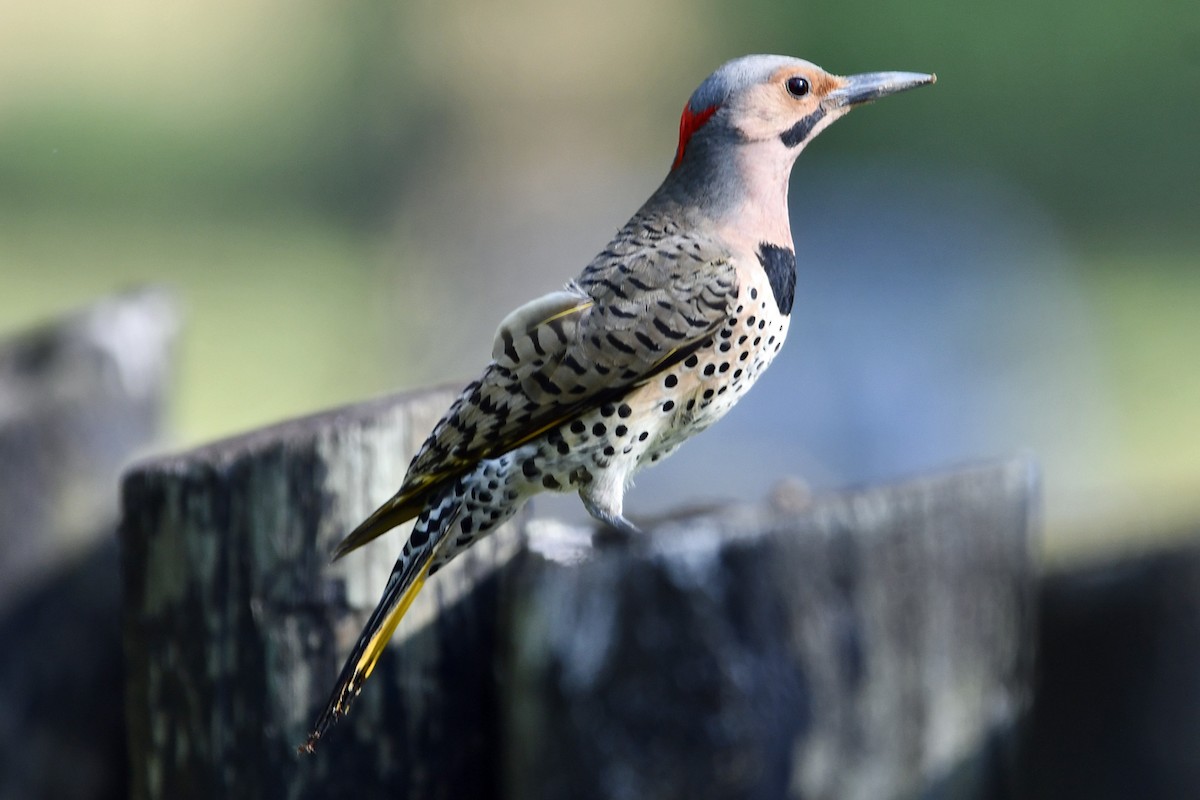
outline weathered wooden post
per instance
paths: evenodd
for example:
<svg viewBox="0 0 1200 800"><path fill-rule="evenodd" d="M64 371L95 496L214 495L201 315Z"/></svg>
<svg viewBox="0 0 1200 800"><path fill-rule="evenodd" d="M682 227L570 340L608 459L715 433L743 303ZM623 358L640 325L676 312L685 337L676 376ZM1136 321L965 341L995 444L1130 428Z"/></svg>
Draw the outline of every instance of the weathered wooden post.
<svg viewBox="0 0 1200 800"><path fill-rule="evenodd" d="M161 289L147 288L110 297L0 342L0 609L28 586L107 537L118 516L117 486L121 470L132 456L158 442L163 435L167 396L173 371L173 348L180 320L172 297Z"/></svg>
<svg viewBox="0 0 1200 800"><path fill-rule="evenodd" d="M809 506L742 508L660 526L631 548L603 551L568 567L529 551L516 568L506 638L513 653L505 695L508 798L880 798L926 796L936 784L951 787L938 797L998 797L997 774L1010 774L1018 717L1031 698L1034 579L1030 550L1035 494L1030 465L1016 462L967 469L892 486L816 497Z"/></svg>
<svg viewBox="0 0 1200 800"><path fill-rule="evenodd" d="M1131 797L1159 800L1200 797L1200 543L1200 523L1169 541L1146 546L1145 531L1131 531L1127 541L1137 544L1135 549L1060 567L1042 578L1039 595L1037 695L1027 728L1024 797L1034 800L1081 797L1103 800Z"/></svg>
<svg viewBox="0 0 1200 800"><path fill-rule="evenodd" d="M161 443L173 374L173 347L181 319L171 296L161 289L145 288L108 297L0 342L0 654L0 798L52 797L64 800L125 797L128 772L121 701L120 588L117 566L117 490L121 468L137 454Z"/></svg>
<svg viewBox="0 0 1200 800"><path fill-rule="evenodd" d="M435 391L377 401L283 424L177 456L148 462L130 473L124 482L123 562L126 596L127 701L136 798L201 797L480 796L490 776L471 762L493 758L488 728L494 727L490 661L495 627L495 585L484 578L514 541L505 531L431 586L396 635L405 644L403 657L381 663L355 709L314 757L300 758L295 752L390 571L397 541L369 548L331 565L327 554L338 539L398 486L408 461L453 395ZM485 598L465 603L455 593L472 591Z"/></svg>
<svg viewBox="0 0 1200 800"><path fill-rule="evenodd" d="M666 523L636 543L594 547L589 534L546 523L500 532L430 581L353 710L309 758L295 753L392 564L401 538L386 538L332 566L325 555L335 541L396 488L411 454L450 399L445 391L382 400L285 424L136 468L124 484L127 684L135 799L191 796L476 798L579 797L903 797L937 780L957 780L952 797L981 797L989 743L1010 726L1026 700L1031 641L1029 537L1033 484L1023 464L997 465L893 487Z"/></svg>

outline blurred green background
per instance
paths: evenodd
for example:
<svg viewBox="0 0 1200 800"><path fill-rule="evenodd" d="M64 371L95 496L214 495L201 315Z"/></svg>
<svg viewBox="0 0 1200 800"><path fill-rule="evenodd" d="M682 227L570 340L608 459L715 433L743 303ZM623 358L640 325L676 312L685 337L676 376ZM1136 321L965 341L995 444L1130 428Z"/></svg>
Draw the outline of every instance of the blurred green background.
<svg viewBox="0 0 1200 800"><path fill-rule="evenodd" d="M824 189L850 174L868 197L875 164L957 176L958 184L1002 185L1016 207L1042 221L1070 262L1068 292L1084 310L1093 380L1080 392L1104 409L1091 432L1056 438L1015 418L998 454L1032 450L1046 467L1049 556L1084 554L1116 540L1167 535L1200 517L1200 20L1192 2L1158 3L1152 10L1110 0L972 5L935 0L905 3L665 2L385 2L374 0L61 3L3 5L0 27L0 334L15 331L123 286L151 281L175 286L187 310L175 421L181 446L391 390L469 377L489 355L491 330L509 308L573 276L661 179L673 153L679 109L697 82L722 61L751 51L797 54L840 74L885 69L937 71L940 83L840 122L803 156L791 190L797 202L820 208ZM980 416L981 430L1004 421ZM1040 415L1033 405L1009 416ZM806 220L793 218L800 242Z"/></svg>

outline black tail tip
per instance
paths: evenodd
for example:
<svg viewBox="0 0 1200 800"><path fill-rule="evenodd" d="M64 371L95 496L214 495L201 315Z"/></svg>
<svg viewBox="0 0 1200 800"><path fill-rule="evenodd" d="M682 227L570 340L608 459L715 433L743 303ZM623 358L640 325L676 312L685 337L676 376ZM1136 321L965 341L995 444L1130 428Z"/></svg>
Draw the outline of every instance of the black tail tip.
<svg viewBox="0 0 1200 800"><path fill-rule="evenodd" d="M318 719L313 729L309 734L305 742L297 747L297 753L307 755L314 753L318 743L325 733L345 715L345 706L336 704L326 709Z"/></svg>

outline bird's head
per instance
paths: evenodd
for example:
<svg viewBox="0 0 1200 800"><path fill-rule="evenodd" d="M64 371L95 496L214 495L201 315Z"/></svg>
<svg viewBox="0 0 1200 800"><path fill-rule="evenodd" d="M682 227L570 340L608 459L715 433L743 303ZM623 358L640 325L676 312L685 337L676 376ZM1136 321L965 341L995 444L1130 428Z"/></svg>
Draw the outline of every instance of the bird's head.
<svg viewBox="0 0 1200 800"><path fill-rule="evenodd" d="M701 168L713 168L712 159L721 159L752 148L754 160L790 167L801 150L826 127L854 107L888 95L935 82L935 75L903 72L876 72L842 77L831 74L810 62L785 56L753 55L736 59L721 66L698 87L685 106L681 120L678 146L672 170L676 171L694 161L709 161Z"/></svg>

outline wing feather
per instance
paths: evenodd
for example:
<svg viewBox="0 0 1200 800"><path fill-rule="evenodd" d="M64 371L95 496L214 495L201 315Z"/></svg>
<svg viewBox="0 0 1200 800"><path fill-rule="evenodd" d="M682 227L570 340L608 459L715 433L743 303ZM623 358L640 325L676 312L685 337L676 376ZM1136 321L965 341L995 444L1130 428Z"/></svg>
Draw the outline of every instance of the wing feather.
<svg viewBox="0 0 1200 800"><path fill-rule="evenodd" d="M466 387L415 455L400 491L336 547L335 559L420 513L428 494L461 475L479 461L509 451L588 410L625 394L704 345L728 317L739 292L736 271L726 252L709 241L634 227L634 222L568 288L531 301L506 317L497 330L491 361L481 377Z"/></svg>

